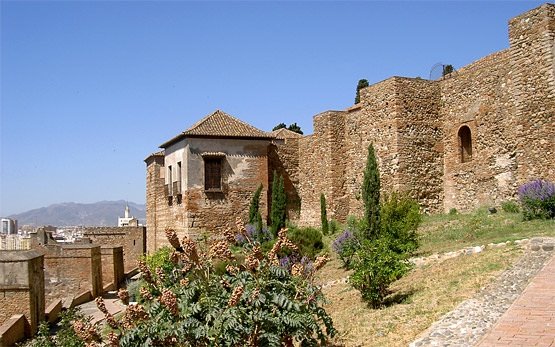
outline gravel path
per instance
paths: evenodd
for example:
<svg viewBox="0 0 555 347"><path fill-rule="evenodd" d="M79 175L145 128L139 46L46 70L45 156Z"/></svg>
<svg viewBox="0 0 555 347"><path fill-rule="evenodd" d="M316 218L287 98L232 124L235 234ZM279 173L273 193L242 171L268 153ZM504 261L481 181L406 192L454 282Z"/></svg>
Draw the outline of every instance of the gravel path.
<svg viewBox="0 0 555 347"><path fill-rule="evenodd" d="M409 347L430 346L472 346L491 329L494 324L519 296L526 287L533 276L554 256L553 245L555 238L535 238L528 242L524 242L520 245L526 248L526 253L510 268L503 273L497 280L485 288L473 298L462 302L459 306L436 322L418 339L411 343Z"/></svg>

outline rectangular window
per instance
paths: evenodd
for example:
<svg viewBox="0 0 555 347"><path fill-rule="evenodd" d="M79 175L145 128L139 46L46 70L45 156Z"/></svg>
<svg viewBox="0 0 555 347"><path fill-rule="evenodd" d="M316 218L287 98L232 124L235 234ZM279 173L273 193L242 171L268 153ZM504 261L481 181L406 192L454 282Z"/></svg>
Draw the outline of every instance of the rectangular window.
<svg viewBox="0 0 555 347"><path fill-rule="evenodd" d="M168 195L171 196L173 195L173 191L172 170L172 165L168 166L168 178L167 182L168 186Z"/></svg>
<svg viewBox="0 0 555 347"><path fill-rule="evenodd" d="M175 193L179 195L182 194L182 185L181 187L182 181L182 166L181 162L178 162L177 165L177 169L176 178L177 176L175 187Z"/></svg>
<svg viewBox="0 0 555 347"><path fill-rule="evenodd" d="M221 179L222 177L221 172L222 174L222 162L221 158L204 158L205 168L205 190L209 190L218 191L222 189Z"/></svg>

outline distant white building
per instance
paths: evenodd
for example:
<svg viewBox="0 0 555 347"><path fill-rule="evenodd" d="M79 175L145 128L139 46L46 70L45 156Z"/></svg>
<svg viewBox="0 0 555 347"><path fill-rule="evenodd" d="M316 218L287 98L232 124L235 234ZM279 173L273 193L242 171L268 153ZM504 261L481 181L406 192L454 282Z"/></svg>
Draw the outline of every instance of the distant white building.
<svg viewBox="0 0 555 347"><path fill-rule="evenodd" d="M18 231L17 220L8 218L1 218L1 229L0 233L2 234L9 235L14 235L18 233Z"/></svg>
<svg viewBox="0 0 555 347"><path fill-rule="evenodd" d="M129 207L127 203L126 205L124 215L124 217L118 217L118 227L132 226L136 226L138 225L138 221L135 217L131 216L130 215Z"/></svg>

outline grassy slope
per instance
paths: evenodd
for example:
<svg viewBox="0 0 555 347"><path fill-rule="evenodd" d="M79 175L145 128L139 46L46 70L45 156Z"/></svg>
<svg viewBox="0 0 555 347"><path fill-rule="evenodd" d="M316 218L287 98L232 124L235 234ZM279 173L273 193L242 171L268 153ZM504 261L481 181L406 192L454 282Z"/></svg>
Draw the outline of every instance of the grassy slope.
<svg viewBox="0 0 555 347"><path fill-rule="evenodd" d="M473 213L450 215L438 215L426 216L419 230L421 245L419 254L428 254L455 250L470 246L485 245L489 243L495 243L537 236L550 236L555 237L555 220L541 220L523 221L521 214L500 212L491 215L486 209L479 209Z"/></svg>
<svg viewBox="0 0 555 347"><path fill-rule="evenodd" d="M340 334L336 341L339 345L354 346L405 346L444 314L452 310L461 302L471 297L517 260L523 251L510 246L505 248L488 249L480 254L459 257L417 268L392 286L391 304L384 308L377 310L369 308L361 299L359 292L351 288L349 284L336 284L323 290L329 302L325 308L332 316ZM419 231L421 238L420 254L427 254L450 251L473 245L480 245L537 236L555 236L555 221L523 221L520 214L499 213L491 215L485 210L479 210L470 214L426 216ZM332 254L333 260L320 272L320 281L324 283L344 278L350 274L340 267L340 261Z"/></svg>

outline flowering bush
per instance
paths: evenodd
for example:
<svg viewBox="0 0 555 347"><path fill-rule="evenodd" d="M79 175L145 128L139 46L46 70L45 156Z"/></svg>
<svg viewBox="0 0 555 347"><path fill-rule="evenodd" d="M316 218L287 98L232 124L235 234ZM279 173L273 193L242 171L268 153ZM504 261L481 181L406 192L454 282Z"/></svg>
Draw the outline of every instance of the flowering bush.
<svg viewBox="0 0 555 347"><path fill-rule="evenodd" d="M519 198L522 206L523 215L525 220L540 218L540 219L555 218L555 184L545 180L538 179L527 183L521 186L518 191Z"/></svg>
<svg viewBox="0 0 555 347"><path fill-rule="evenodd" d="M352 258L357 250L360 246L359 241L355 235L351 231L347 229L332 243L332 247L333 251L337 253L340 258L342 262L344 267L349 268L351 263Z"/></svg>
<svg viewBox="0 0 555 347"><path fill-rule="evenodd" d="M247 244L250 242L257 242L260 244L273 240L273 235L269 229L265 226L259 229L255 225L251 224L246 224L244 232L240 232L235 235L235 243L240 246Z"/></svg>
<svg viewBox="0 0 555 347"><path fill-rule="evenodd" d="M300 262L291 263L290 271L279 265L278 255L282 248L297 248L288 238L286 230L281 230L272 248L267 254L263 254L258 244L247 237L247 229L238 221L239 231L247 240L243 248L244 260L238 261L228 247L235 242L235 236L229 229L225 233L225 240L214 241L204 249L187 237L180 241L173 230L166 231L169 242L175 250L167 261L173 265L171 271L157 271L156 278L143 262L139 265L146 284L141 290L142 304L129 305L118 321L106 311L101 300L97 300L97 306L105 313L107 323L112 329L105 338L104 344L110 346L263 346L324 345L335 332L331 319L322 307L323 295L319 287L313 284L314 273L324 265L327 259L319 256L310 267ZM214 269L215 261L229 261L224 273L218 274ZM86 329L74 330L91 346L98 346L83 333Z"/></svg>

